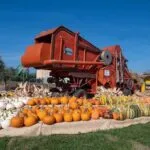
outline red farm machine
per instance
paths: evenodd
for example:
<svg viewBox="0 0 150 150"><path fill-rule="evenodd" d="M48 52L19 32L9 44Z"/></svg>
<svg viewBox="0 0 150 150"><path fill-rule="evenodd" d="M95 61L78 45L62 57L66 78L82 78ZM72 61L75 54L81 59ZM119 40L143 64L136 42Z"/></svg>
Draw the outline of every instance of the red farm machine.
<svg viewBox="0 0 150 150"><path fill-rule="evenodd" d="M51 76L49 79L49 83L55 83L57 87L50 89L55 92L55 91L63 93L73 94L77 96L84 96L88 93L94 94L98 86L103 86L107 88L115 88L113 87L121 88L126 94L130 94L133 90L134 85L127 67L126 62L127 61L123 56L121 49L119 45L112 46L104 48L103 50L96 47L92 44L80 36L79 33L75 33L71 31L63 26L40 33L39 35L35 37L35 43L27 48L24 54L21 59L22 65L25 67L33 67L37 69L42 69L51 70Z"/></svg>

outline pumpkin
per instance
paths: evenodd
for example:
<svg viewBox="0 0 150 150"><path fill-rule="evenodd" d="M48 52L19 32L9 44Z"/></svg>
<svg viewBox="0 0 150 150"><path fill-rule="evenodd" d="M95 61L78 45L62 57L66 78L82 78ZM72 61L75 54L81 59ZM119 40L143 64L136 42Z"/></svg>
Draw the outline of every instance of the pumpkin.
<svg viewBox="0 0 150 150"><path fill-rule="evenodd" d="M68 97L65 96L60 98L61 104L68 104L69 101Z"/></svg>
<svg viewBox="0 0 150 150"><path fill-rule="evenodd" d="M90 120L90 116L91 118L90 114L88 110L84 110L81 114L81 118L83 121L87 121Z"/></svg>
<svg viewBox="0 0 150 150"><path fill-rule="evenodd" d="M18 115L20 117L24 117L26 115L22 112L19 112Z"/></svg>
<svg viewBox="0 0 150 150"><path fill-rule="evenodd" d="M77 109L78 107L78 103L77 102L73 102L69 104L69 107L72 109Z"/></svg>
<svg viewBox="0 0 150 150"><path fill-rule="evenodd" d="M35 98L34 101L36 104L39 104L39 99L37 98Z"/></svg>
<svg viewBox="0 0 150 150"><path fill-rule="evenodd" d="M54 105L58 105L59 103L59 99L57 98L52 98L51 100L51 104Z"/></svg>
<svg viewBox="0 0 150 150"><path fill-rule="evenodd" d="M68 112L64 114L64 121L67 122L72 122L73 119L72 114L73 113Z"/></svg>
<svg viewBox="0 0 150 150"><path fill-rule="evenodd" d="M27 107L26 109L25 107L22 111L23 114L26 115L27 115L28 111Z"/></svg>
<svg viewBox="0 0 150 150"><path fill-rule="evenodd" d="M92 111L91 118L95 120L98 119L99 119L99 110L95 109L93 110Z"/></svg>
<svg viewBox="0 0 150 150"><path fill-rule="evenodd" d="M51 104L51 99L49 98L44 98L47 104Z"/></svg>
<svg viewBox="0 0 150 150"><path fill-rule="evenodd" d="M63 115L60 113L55 113L54 116L57 124L58 123L63 122Z"/></svg>
<svg viewBox="0 0 150 150"><path fill-rule="evenodd" d="M40 120L44 120L43 119L47 114L46 110L39 110L37 114Z"/></svg>
<svg viewBox="0 0 150 150"><path fill-rule="evenodd" d="M29 115L27 116L34 116L38 122L39 119L36 113L31 112L27 114Z"/></svg>
<svg viewBox="0 0 150 150"><path fill-rule="evenodd" d="M50 113L52 109L50 108L52 107L46 106L45 109L48 113Z"/></svg>
<svg viewBox="0 0 150 150"><path fill-rule="evenodd" d="M13 117L10 122L10 125L13 127L20 128L18 127L23 127L24 125L24 118L23 117L15 116L17 117Z"/></svg>
<svg viewBox="0 0 150 150"><path fill-rule="evenodd" d="M100 105L101 104L99 100L95 100L95 105Z"/></svg>
<svg viewBox="0 0 150 150"><path fill-rule="evenodd" d="M81 119L81 115L79 111L74 111L72 115L73 119L73 121L80 121Z"/></svg>
<svg viewBox="0 0 150 150"><path fill-rule="evenodd" d="M50 125L51 125L55 123L55 117L52 115L47 115L43 118L42 122L43 120L43 123Z"/></svg>
<svg viewBox="0 0 150 150"><path fill-rule="evenodd" d="M83 103L83 99L79 98L76 100L79 105L81 106Z"/></svg>
<svg viewBox="0 0 150 150"><path fill-rule="evenodd" d="M45 99L41 99L40 102L41 105L46 105L47 103Z"/></svg>
<svg viewBox="0 0 150 150"><path fill-rule="evenodd" d="M97 101L95 99L91 99L89 100L92 105L95 105L95 101Z"/></svg>
<svg viewBox="0 0 150 150"><path fill-rule="evenodd" d="M39 109L39 106L32 106L31 110L32 110L33 113L36 113L37 109Z"/></svg>
<svg viewBox="0 0 150 150"><path fill-rule="evenodd" d="M119 116L120 120L124 120L125 118L125 114L122 112L121 111L119 115L121 116Z"/></svg>
<svg viewBox="0 0 150 150"><path fill-rule="evenodd" d="M85 105L89 102L91 104L87 99L83 99L83 105Z"/></svg>
<svg viewBox="0 0 150 150"><path fill-rule="evenodd" d="M113 119L118 120L120 119L120 113L118 112L114 112L112 113Z"/></svg>
<svg viewBox="0 0 150 150"><path fill-rule="evenodd" d="M127 114L126 115L127 119L134 119L136 116L134 109L130 108L127 109Z"/></svg>
<svg viewBox="0 0 150 150"><path fill-rule="evenodd" d="M103 117L106 119L112 119L113 117L111 112L107 111L105 111Z"/></svg>
<svg viewBox="0 0 150 150"><path fill-rule="evenodd" d="M24 125L27 127L31 126L37 123L37 119L33 116L27 116L29 117L25 117L24 120Z"/></svg>
<svg viewBox="0 0 150 150"><path fill-rule="evenodd" d="M27 105L33 106L36 105L36 104L34 100L35 99L30 99L27 103Z"/></svg>
<svg viewBox="0 0 150 150"><path fill-rule="evenodd" d="M76 102L77 98L74 96L69 99L69 103Z"/></svg>

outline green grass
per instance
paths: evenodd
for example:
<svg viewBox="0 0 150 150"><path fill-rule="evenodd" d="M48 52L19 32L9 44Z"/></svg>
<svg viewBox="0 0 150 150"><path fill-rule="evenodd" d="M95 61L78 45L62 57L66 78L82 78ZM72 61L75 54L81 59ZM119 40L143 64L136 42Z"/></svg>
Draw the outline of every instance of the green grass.
<svg viewBox="0 0 150 150"><path fill-rule="evenodd" d="M140 125L134 125L126 128L120 129L116 129L105 131L100 131L83 134L73 135L56 135L48 136L28 137L8 137L0 138L0 150L45 150L49 149L54 150L52 149L77 150L133 150L150 150L150 123L146 123L148 124Z"/></svg>

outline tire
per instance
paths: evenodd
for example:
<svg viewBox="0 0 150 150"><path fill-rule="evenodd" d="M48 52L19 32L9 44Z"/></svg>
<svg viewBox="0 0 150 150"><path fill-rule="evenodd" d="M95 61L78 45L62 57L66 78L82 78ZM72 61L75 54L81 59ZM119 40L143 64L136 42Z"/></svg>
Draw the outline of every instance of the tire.
<svg viewBox="0 0 150 150"><path fill-rule="evenodd" d="M130 89L126 88L123 89L123 93L126 97L127 96L132 94L132 91Z"/></svg>
<svg viewBox="0 0 150 150"><path fill-rule="evenodd" d="M110 65L112 62L112 54L107 50L103 51L102 50L101 58L103 61L105 65Z"/></svg>
<svg viewBox="0 0 150 150"><path fill-rule="evenodd" d="M78 91L77 89L73 95L76 97L81 98L79 97L83 97L87 98L87 92L83 89L78 89Z"/></svg>

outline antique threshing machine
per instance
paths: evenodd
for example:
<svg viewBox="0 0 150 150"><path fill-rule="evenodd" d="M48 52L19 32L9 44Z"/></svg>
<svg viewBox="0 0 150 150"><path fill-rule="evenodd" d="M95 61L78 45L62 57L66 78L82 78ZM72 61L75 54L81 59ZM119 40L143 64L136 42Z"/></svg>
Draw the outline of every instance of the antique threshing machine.
<svg viewBox="0 0 150 150"><path fill-rule="evenodd" d="M47 69L51 70L51 77L48 79L49 83L55 83L56 87L51 89L54 93L55 91L63 93L73 94L77 96L84 96L88 93L95 94L97 87L101 85L110 88L118 87L123 89L126 94L130 94L133 90L133 83L129 72L126 64L126 60L123 56L120 46L118 45L107 47L103 49L99 49L89 42L80 36L79 33L75 33L63 26L40 33L39 35L35 37L35 43L27 48L24 54L21 59L22 65L25 67L33 67L37 69Z"/></svg>

